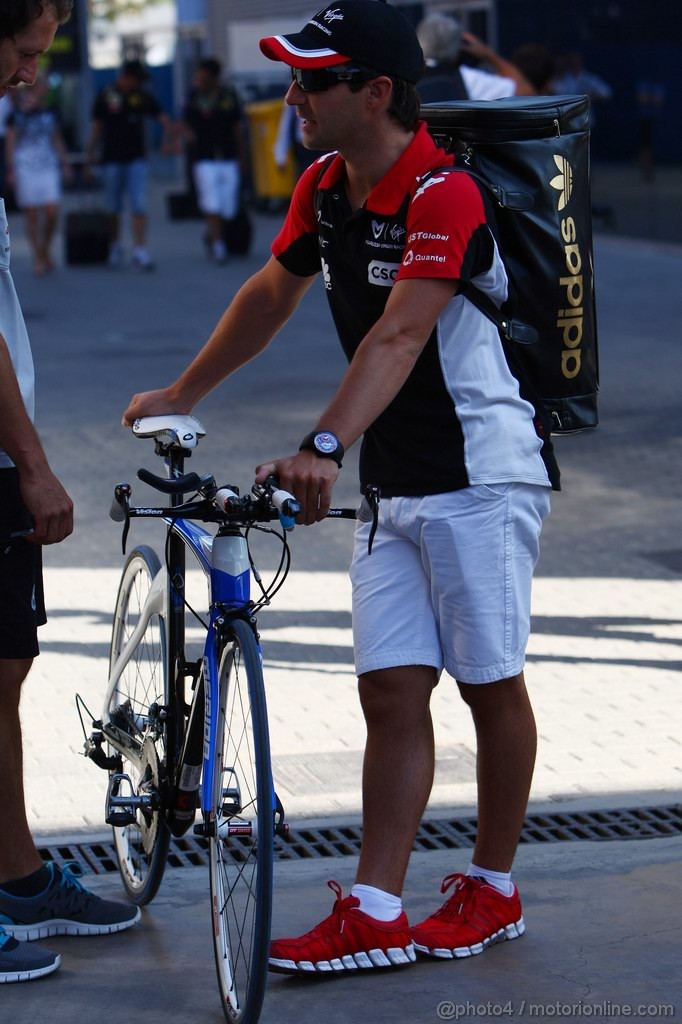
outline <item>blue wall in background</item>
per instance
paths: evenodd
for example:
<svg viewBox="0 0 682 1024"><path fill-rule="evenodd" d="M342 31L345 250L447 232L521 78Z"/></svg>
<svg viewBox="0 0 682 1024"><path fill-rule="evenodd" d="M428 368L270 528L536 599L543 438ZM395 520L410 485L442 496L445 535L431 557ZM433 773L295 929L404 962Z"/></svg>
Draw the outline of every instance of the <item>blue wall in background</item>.
<svg viewBox="0 0 682 1024"><path fill-rule="evenodd" d="M662 83L665 88L665 100L654 122L654 150L658 160L682 163L682 4L675 0L575 0L498 0L499 47L506 57L518 46L527 42L544 43L555 53L578 51L583 55L585 68L601 76L613 89L613 99L596 106L596 126L592 140L592 153L602 159L634 159L639 139L639 113L636 100L638 82L644 77Z"/></svg>

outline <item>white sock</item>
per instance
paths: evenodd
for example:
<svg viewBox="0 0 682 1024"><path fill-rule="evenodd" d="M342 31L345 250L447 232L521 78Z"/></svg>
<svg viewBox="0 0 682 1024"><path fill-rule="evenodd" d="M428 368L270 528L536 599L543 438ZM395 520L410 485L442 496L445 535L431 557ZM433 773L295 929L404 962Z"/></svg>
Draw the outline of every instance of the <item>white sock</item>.
<svg viewBox="0 0 682 1024"><path fill-rule="evenodd" d="M481 868L471 862L466 875L481 879L496 889L504 895L508 897L512 895L515 887L511 881L511 873L498 872L487 869Z"/></svg>
<svg viewBox="0 0 682 1024"><path fill-rule="evenodd" d="M396 920L402 912L402 902L401 898L372 886L355 883L351 890L351 895L358 898L360 902L359 910L378 920L386 922Z"/></svg>

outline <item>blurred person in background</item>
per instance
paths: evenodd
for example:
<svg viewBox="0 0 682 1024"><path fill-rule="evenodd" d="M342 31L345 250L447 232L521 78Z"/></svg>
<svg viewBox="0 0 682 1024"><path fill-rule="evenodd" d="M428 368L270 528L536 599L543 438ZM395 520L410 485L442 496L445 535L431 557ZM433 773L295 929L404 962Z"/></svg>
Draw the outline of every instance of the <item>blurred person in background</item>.
<svg viewBox="0 0 682 1024"><path fill-rule="evenodd" d="M40 73L34 85L17 90L15 107L8 120L6 143L7 181L14 189L17 205L24 212L27 235L32 253L35 274L40 277L55 268L50 251L58 220L62 180L71 181L73 176L57 113L49 107L47 75Z"/></svg>
<svg viewBox="0 0 682 1024"><path fill-rule="evenodd" d="M193 88L188 97L184 108L181 130L187 145L199 208L205 219L207 248L213 261L219 264L225 263L228 255L223 235L223 220L230 221L236 217L241 203L242 177L247 168L242 106L235 87L221 83L221 63L213 58L206 58L200 62L194 74Z"/></svg>
<svg viewBox="0 0 682 1024"><path fill-rule="evenodd" d="M648 77L644 77L637 82L636 91L636 99L640 132L639 133L638 162L643 180L653 181L655 177L655 160L654 143L656 132L656 125L660 121L666 97L666 88L664 82Z"/></svg>
<svg viewBox="0 0 682 1024"><path fill-rule="evenodd" d="M542 44L529 42L520 46L514 50L511 56L511 60L528 81L537 95L550 95L552 91L552 81L556 71L556 61L550 49Z"/></svg>
<svg viewBox="0 0 682 1024"><path fill-rule="evenodd" d="M117 268L123 264L125 255L120 238L120 218L126 194L130 208L133 245L132 262L134 268L143 271L153 270L154 264L147 248L147 188L148 172L145 122L149 119L161 124L164 134L162 147L164 152L171 152L171 121L156 99L144 86L149 74L139 60L130 60L123 64L115 81L100 91L93 105L90 136L86 147L85 178L92 178L92 166L99 149L104 186L106 206L111 218L109 265Z"/></svg>
<svg viewBox="0 0 682 1024"><path fill-rule="evenodd" d="M276 166L283 172L286 168L290 154L293 150L297 179L306 168L319 157L319 152L309 150L304 146L302 138L302 119L297 116L295 108L283 101L282 110L278 126L278 130L273 149L273 153Z"/></svg>
<svg viewBox="0 0 682 1024"><path fill-rule="evenodd" d="M520 69L504 58L473 34L462 31L459 19L449 14L433 12L421 20L417 27L417 35L424 54L426 69L417 86L421 102L439 102L454 99L489 100L500 99L515 95L533 95L536 91ZM463 62L470 58L486 64L491 70L471 66Z"/></svg>
<svg viewBox="0 0 682 1024"><path fill-rule="evenodd" d="M594 111L596 103L611 100L613 93L611 87L599 76L585 69L582 55L575 51L559 55L557 62L557 72L551 84L551 92L556 95L588 95L590 102L589 127L593 130L596 122Z"/></svg>

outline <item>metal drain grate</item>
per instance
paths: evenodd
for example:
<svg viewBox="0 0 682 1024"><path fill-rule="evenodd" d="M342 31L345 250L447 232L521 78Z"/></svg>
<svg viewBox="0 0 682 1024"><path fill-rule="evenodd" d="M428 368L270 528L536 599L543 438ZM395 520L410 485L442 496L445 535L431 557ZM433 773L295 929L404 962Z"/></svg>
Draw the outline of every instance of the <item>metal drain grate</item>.
<svg viewBox="0 0 682 1024"><path fill-rule="evenodd" d="M549 814L533 814L526 817L519 842L526 844L587 840L594 841L657 838L682 834L682 805ZM286 838L278 837L275 842L275 858L280 861L350 856L359 854L362 833L361 826L330 826L311 828L291 828ZM412 848L418 852L474 847L477 822L474 818L422 822ZM58 865L75 860L87 871L97 874L116 872L117 866L113 840L40 847L43 861L55 861ZM171 842L168 858L169 867L207 866L208 862L208 841L201 837L188 836ZM249 839L233 840L233 852L240 860L240 846L243 850L242 858L247 859L250 843Z"/></svg>

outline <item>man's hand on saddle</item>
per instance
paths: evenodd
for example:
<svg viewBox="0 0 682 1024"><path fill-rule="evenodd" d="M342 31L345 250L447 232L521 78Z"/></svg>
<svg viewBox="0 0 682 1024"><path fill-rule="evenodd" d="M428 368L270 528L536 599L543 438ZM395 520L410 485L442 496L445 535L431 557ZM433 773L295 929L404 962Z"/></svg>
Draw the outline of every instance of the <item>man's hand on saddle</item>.
<svg viewBox="0 0 682 1024"><path fill-rule="evenodd" d="M189 408L180 407L177 402L171 395L168 388L134 394L122 416L122 426L131 427L135 421L140 418L169 413L179 413L186 414L190 412Z"/></svg>
<svg viewBox="0 0 682 1024"><path fill-rule="evenodd" d="M300 451L296 455L263 463L256 468L255 483L263 483L271 475L277 476L279 486L293 494L301 506L301 512L296 521L301 525L311 525L324 519L331 505L331 498L333 486L339 474L339 468L333 460L320 457L310 451Z"/></svg>

